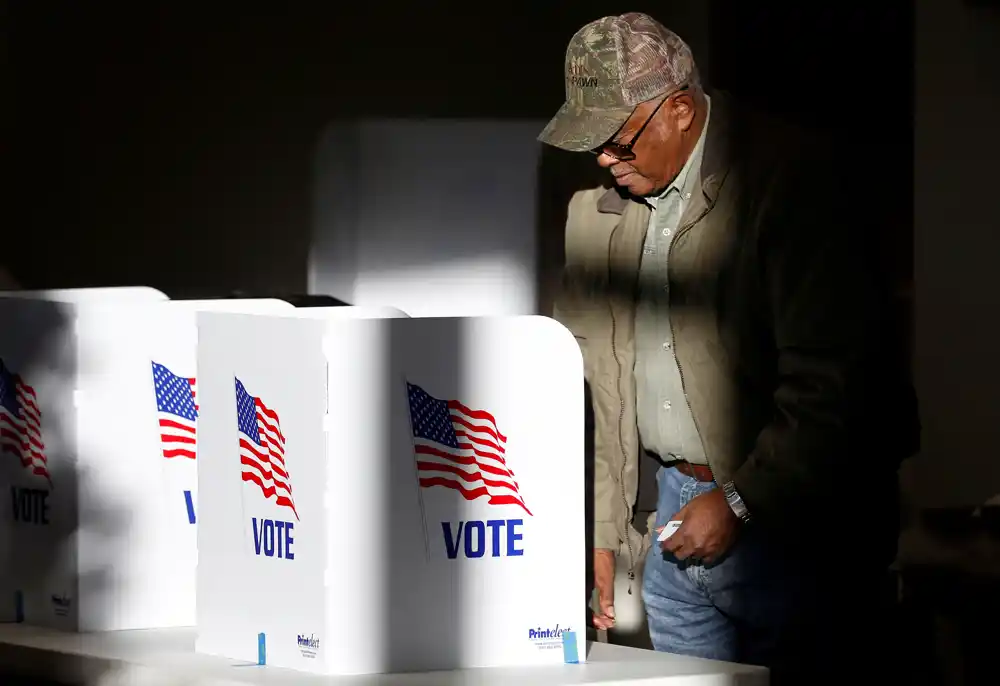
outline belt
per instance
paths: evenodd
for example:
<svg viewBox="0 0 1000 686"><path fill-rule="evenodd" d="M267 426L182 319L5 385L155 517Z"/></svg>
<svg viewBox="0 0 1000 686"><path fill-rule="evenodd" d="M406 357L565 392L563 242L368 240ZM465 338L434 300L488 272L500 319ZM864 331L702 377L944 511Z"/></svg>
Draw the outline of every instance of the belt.
<svg viewBox="0 0 1000 686"><path fill-rule="evenodd" d="M682 474L701 482L710 482L714 481L714 476L711 469L708 465L695 464L682 460L671 459L667 460L662 459L659 455L650 451L646 451L648 455L664 466L670 468L674 468Z"/></svg>
<svg viewBox="0 0 1000 686"><path fill-rule="evenodd" d="M681 473L702 482L710 482L714 481L714 476L709 466L706 465L694 464L684 461L676 461L674 462L668 462L665 466L674 468Z"/></svg>

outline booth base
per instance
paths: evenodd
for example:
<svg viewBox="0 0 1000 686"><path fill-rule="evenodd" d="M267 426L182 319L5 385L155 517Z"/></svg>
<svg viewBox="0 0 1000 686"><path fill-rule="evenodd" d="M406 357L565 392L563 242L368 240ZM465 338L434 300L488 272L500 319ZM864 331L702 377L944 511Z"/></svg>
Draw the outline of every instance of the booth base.
<svg viewBox="0 0 1000 686"><path fill-rule="evenodd" d="M189 684L199 686L235 686L239 684L357 686L550 686L585 684L653 686L663 685L762 686L769 682L766 669L597 643L588 643L586 664L534 667L461 670L457 671L342 677L313 675L197 654L194 650L195 628L167 629L76 634L14 624L0 625L0 682L15 678L38 679L68 686Z"/></svg>

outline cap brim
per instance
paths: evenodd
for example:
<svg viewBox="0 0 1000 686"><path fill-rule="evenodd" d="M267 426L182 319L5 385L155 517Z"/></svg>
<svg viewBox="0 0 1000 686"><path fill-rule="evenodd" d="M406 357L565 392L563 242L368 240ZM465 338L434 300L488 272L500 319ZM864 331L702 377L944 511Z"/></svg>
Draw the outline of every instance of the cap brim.
<svg viewBox="0 0 1000 686"><path fill-rule="evenodd" d="M611 109L588 109L573 105L567 102L559 110L538 137L538 141L572 152L585 152L596 148L610 139L631 115L633 108Z"/></svg>

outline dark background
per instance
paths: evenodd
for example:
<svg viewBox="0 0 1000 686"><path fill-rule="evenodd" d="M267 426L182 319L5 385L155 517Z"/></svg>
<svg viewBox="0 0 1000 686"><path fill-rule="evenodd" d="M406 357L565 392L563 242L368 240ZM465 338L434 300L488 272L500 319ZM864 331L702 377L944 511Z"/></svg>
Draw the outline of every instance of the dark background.
<svg viewBox="0 0 1000 686"><path fill-rule="evenodd" d="M324 2L244 3L236 10L211 3L78 3L6 0L0 4L7 47L4 162L10 167L7 250L21 258L4 260L25 286L73 286L144 283L176 296L235 289L304 291L310 220L311 158L323 126L338 117L549 117L562 99L561 63L567 41L578 27L598 16L636 10L650 12L685 36L714 84L816 125L831 127L863 149L888 179L879 209L893 218L886 226L898 243L898 264L909 265L912 145L912 7L894 0L859 6L765 2L562 2L515 10L445 2L422 6L375 2L349 8ZM854 100L859 89L866 99L861 117Z"/></svg>

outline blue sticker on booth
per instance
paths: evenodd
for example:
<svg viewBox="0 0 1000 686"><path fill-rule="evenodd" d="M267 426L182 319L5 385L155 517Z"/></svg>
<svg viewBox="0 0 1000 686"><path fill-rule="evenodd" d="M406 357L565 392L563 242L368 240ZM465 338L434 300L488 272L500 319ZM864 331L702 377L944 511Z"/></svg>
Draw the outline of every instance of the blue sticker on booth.
<svg viewBox="0 0 1000 686"><path fill-rule="evenodd" d="M258 633L258 665L266 665L266 638L265 633Z"/></svg>
<svg viewBox="0 0 1000 686"><path fill-rule="evenodd" d="M24 623L24 600L22 591L19 590L14 592L14 598L15 622L20 623Z"/></svg>
<svg viewBox="0 0 1000 686"><path fill-rule="evenodd" d="M562 636L563 651L564 657L564 662L570 664L577 664L579 661L576 633L572 631L563 631Z"/></svg>

